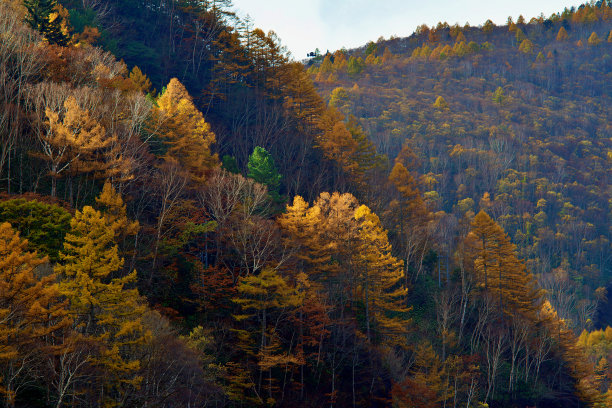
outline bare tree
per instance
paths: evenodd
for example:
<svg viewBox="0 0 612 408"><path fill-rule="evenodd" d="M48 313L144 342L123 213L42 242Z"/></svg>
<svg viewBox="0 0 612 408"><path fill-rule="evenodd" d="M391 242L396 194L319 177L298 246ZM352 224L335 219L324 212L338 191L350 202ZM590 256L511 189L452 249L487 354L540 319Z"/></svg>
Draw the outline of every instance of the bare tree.
<svg viewBox="0 0 612 408"><path fill-rule="evenodd" d="M159 168L156 190L160 205L157 219L155 243L152 269L155 269L160 242L164 236L169 231L164 231L165 223L170 211L174 209L179 203L182 194L188 181L187 177L177 163L173 163L172 161L168 161ZM151 273L149 284L151 283L152 275Z"/></svg>
<svg viewBox="0 0 612 408"><path fill-rule="evenodd" d="M1 2L0 7L0 66L0 179L5 178L10 193L11 184L11 164L10 160L18 138L22 134L24 122L24 108L27 91L27 85L44 67L43 54L40 49L40 35L22 24L22 18L19 11L8 2Z"/></svg>
<svg viewBox="0 0 612 408"><path fill-rule="evenodd" d="M92 344L83 338L80 338L75 335L70 335L64 342L58 353L49 356L47 360L47 366L51 377L49 382L55 394L55 407L60 408L69 398L73 399L77 397L78 391L76 385L86 383L90 380L91 371L86 370L92 355Z"/></svg>
<svg viewBox="0 0 612 408"><path fill-rule="evenodd" d="M516 377L518 372L518 360L520 353L526 348L526 340L530 330L530 323L520 315L515 315L510 318L509 335L509 346L511 354L511 368L509 376L508 392L512 392L515 383L517 379Z"/></svg>
<svg viewBox="0 0 612 408"><path fill-rule="evenodd" d="M484 353L486 368L487 390L484 401L486 403L495 391L495 385L498 374L498 370L501 363L501 357L507 348L506 335L505 331L489 326L485 331L483 337Z"/></svg>
<svg viewBox="0 0 612 408"><path fill-rule="evenodd" d="M458 298L455 293L452 293L447 290L438 293L435 299L437 316L437 325L438 333L442 341L442 354L441 359L442 361L446 360L447 345L451 345L454 342L455 336L451 329L454 323L458 314L457 306Z"/></svg>

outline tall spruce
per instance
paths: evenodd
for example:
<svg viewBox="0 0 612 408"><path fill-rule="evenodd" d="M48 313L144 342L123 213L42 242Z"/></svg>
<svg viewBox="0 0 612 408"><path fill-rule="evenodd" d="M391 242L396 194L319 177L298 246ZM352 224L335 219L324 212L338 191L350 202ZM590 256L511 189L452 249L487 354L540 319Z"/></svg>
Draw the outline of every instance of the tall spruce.
<svg viewBox="0 0 612 408"><path fill-rule="evenodd" d="M70 39L66 33L62 26L63 19L58 10L58 4L56 0L24 0L24 5L28 12L25 21L34 29L40 32L49 43L62 46L68 46Z"/></svg>

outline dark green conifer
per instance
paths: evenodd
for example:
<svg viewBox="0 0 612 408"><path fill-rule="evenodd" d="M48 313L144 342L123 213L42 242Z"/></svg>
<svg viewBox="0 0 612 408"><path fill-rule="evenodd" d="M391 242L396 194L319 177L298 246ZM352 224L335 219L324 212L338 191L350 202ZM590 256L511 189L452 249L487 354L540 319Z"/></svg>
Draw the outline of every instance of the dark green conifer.
<svg viewBox="0 0 612 408"><path fill-rule="evenodd" d="M248 177L268 187L269 194L275 204L282 204L285 199L279 194L280 183L282 176L277 169L273 158L267 150L261 147L257 146L250 156L247 164L248 170Z"/></svg>
<svg viewBox="0 0 612 408"><path fill-rule="evenodd" d="M40 32L49 43L63 46L67 46L69 42L69 38L62 30L62 17L51 18L52 13L56 12L58 4L56 0L24 0L24 5L28 12L25 21L34 29Z"/></svg>

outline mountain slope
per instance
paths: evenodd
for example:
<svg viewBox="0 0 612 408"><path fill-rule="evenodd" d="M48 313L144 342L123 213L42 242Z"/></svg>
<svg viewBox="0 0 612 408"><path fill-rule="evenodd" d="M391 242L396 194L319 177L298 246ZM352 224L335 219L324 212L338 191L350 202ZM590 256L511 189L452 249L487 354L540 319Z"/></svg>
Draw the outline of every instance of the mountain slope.
<svg viewBox="0 0 612 408"><path fill-rule="evenodd" d="M412 37L379 41L355 50L341 51L311 61L309 71L327 100L346 114L356 116L379 151L393 159L405 144L417 155L422 186L434 207L460 218L486 208L509 233L534 272L546 283L554 271L584 288L583 296L612 279L612 200L612 126L612 9L604 2L525 22L522 18L498 28L489 21L481 27L458 27L442 23L433 29L422 25Z"/></svg>

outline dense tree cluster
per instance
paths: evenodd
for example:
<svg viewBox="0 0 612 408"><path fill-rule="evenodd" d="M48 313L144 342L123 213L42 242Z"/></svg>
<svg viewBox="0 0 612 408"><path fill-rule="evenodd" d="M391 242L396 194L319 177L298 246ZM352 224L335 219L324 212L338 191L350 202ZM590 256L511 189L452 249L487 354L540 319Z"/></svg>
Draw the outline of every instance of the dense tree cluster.
<svg viewBox="0 0 612 408"><path fill-rule="evenodd" d="M612 30L612 8L607 1L599 1L527 22L522 17L503 26L496 26L489 22L480 27L439 24L434 27L421 26L412 37L383 39L356 50L341 50L310 61L309 71L329 102L346 115L354 115L378 151L392 159L408 147L416 157L415 177L435 211L443 210L458 228L463 218L469 219L480 210L489 212L510 236L529 267L547 290L553 291L567 279L578 298L571 307L560 306L568 299L550 299L561 315L582 330L593 315L596 303L595 289L608 284L612 276L610 189L611 160L610 97L612 91L610 79L612 43L604 41ZM365 59L364 68L358 73L349 71L346 60ZM384 200L380 208L388 208Z"/></svg>

